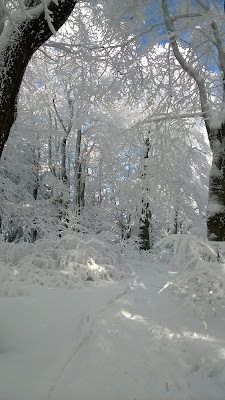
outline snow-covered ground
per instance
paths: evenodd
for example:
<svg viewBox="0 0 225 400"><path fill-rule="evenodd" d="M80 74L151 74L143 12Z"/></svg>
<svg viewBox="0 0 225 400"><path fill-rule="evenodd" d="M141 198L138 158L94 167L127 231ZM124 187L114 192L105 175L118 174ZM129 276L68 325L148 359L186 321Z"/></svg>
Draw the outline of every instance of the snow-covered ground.
<svg viewBox="0 0 225 400"><path fill-rule="evenodd" d="M167 289L158 293L168 280L168 272L172 267L168 263L148 261L146 256L136 267L136 272L125 278L115 281L90 282L73 288L52 288L29 284L21 296L1 296L0 301L0 400L168 400L225 400L225 310L220 306L217 312L207 315L206 325L185 298Z"/></svg>

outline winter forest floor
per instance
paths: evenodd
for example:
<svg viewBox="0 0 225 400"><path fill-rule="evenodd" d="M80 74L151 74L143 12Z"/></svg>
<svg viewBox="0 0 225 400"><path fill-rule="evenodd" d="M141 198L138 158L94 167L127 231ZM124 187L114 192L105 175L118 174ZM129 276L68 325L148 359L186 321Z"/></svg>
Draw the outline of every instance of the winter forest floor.
<svg viewBox="0 0 225 400"><path fill-rule="evenodd" d="M217 314L209 313L205 324L196 310L182 297L167 289L159 293L160 289L165 285L172 270L170 265L162 262L149 262L145 259L140 261L135 272L129 277L117 281L96 283L91 282L72 288L52 288L35 285L27 285L27 293L13 297L2 296L0 300L0 400L165 400L225 400L225 310L221 309Z"/></svg>

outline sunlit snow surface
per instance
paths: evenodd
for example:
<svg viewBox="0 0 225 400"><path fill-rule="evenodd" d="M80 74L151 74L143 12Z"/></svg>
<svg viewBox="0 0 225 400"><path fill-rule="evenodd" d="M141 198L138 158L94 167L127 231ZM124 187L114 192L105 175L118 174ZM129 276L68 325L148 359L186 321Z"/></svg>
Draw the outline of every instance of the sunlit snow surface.
<svg viewBox="0 0 225 400"><path fill-rule="evenodd" d="M27 296L0 298L0 400L155 400L225 400L225 313L223 309L215 315L209 315L207 321L207 329L189 304L185 304L185 298L178 297L168 289L158 293L168 280L168 264L145 262L141 264L139 276L113 283L105 282L96 285L91 282L86 286L78 288L51 288L36 286L27 286Z"/></svg>

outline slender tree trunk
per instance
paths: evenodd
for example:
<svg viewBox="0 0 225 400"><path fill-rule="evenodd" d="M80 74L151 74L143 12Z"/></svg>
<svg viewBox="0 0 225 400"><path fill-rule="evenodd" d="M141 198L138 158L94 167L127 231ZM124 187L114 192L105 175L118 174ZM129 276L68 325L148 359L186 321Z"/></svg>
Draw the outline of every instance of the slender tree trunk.
<svg viewBox="0 0 225 400"><path fill-rule="evenodd" d="M150 148L150 142L148 137L145 142L144 156L143 163L143 170L141 178L142 182L142 186L141 213L139 224L139 236L140 250L149 250L152 246L150 235L152 230L151 219L151 215L150 206L148 200L145 200L148 198L149 186L148 182L149 178L148 173L147 175L148 169L148 163Z"/></svg>
<svg viewBox="0 0 225 400"><path fill-rule="evenodd" d="M81 209L83 209L85 205L85 196L86 180L85 182L86 174L86 163L84 159L81 164L81 173L80 190L80 201Z"/></svg>
<svg viewBox="0 0 225 400"><path fill-rule="evenodd" d="M15 16L12 12L12 20L8 21L1 33L0 50L0 74L1 78L0 87L0 157L10 132L10 130L15 120L17 111L17 99L23 76L29 61L36 50L48 39L53 35L45 16L44 8L40 5L36 7L41 11L36 11L35 6L38 3L34 0L27 3L30 8L29 11L31 18L24 16L21 10L15 11ZM51 1L48 8L53 18L53 26L56 31L64 24L76 4L76 0L59 0L57 1Z"/></svg>
<svg viewBox="0 0 225 400"><path fill-rule="evenodd" d="M80 215L81 207L81 184L82 172L81 153L81 130L80 128L77 132L76 148L75 161L75 208L78 215Z"/></svg>
<svg viewBox="0 0 225 400"><path fill-rule="evenodd" d="M67 141L71 133L72 128L73 124L74 111L73 106L74 108L74 103L70 96L70 91L67 91L67 101L70 115L69 122L67 126L66 125L59 113L57 108L56 105L55 99L53 97L53 106L57 117L60 123L64 133L60 146L61 162L61 178L64 183L67 184L69 183L66 168L66 151Z"/></svg>
<svg viewBox="0 0 225 400"><path fill-rule="evenodd" d="M49 136L48 145L48 162L49 168L54 177L57 177L55 163L53 160L52 147L52 138L53 137Z"/></svg>
<svg viewBox="0 0 225 400"><path fill-rule="evenodd" d="M64 136L61 142L60 149L60 155L61 161L60 176L62 181L66 188L69 190L69 183L66 168L66 154L67 138L68 137ZM61 208L60 212L61 228L64 230L68 228L69 223L68 214L67 216L68 201L65 201L63 197L63 192L62 192L59 203Z"/></svg>
<svg viewBox="0 0 225 400"><path fill-rule="evenodd" d="M140 219L139 238L140 246L140 250L149 250L152 246L150 239L151 218L151 213L149 205L149 203L142 202L142 213Z"/></svg>
<svg viewBox="0 0 225 400"><path fill-rule="evenodd" d="M178 209L176 206L174 218L173 232L174 234L178 234Z"/></svg>
<svg viewBox="0 0 225 400"><path fill-rule="evenodd" d="M35 179L33 191L33 197L35 202L37 201L39 185L39 173L40 155L40 150L41 149L37 148L37 154L35 154ZM37 230L36 228L32 228L31 233L31 242L34 243L37 239ZM34 218L34 222L35 224L35 220Z"/></svg>
<svg viewBox="0 0 225 400"><path fill-rule="evenodd" d="M102 180L103 172L102 174L103 166L103 158L100 158L99 162L99 166L98 183L98 204L101 204L103 199L102 192Z"/></svg>
<svg viewBox="0 0 225 400"><path fill-rule="evenodd" d="M66 151L67 139L65 136L62 140L61 145L60 152L61 150L61 178L64 184L68 185L68 179L66 169Z"/></svg>
<svg viewBox="0 0 225 400"><path fill-rule="evenodd" d="M174 201L174 219L172 232L173 234L177 234L180 233L181 223L179 221L179 212L180 206L179 208L178 192L179 190L177 186L175 189L177 195Z"/></svg>

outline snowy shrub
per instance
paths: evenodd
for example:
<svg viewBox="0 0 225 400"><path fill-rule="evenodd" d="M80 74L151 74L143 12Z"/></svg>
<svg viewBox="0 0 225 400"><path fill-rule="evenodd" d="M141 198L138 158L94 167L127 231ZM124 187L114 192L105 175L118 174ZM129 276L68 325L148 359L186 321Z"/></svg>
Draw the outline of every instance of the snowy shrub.
<svg viewBox="0 0 225 400"><path fill-rule="evenodd" d="M217 262L218 260L218 254L214 247L212 242L205 241L195 236L191 235L186 235L182 234L180 235L170 235L165 237L158 242L155 246L156 251L160 257L160 261L169 262L177 266L185 264L188 267L196 266L195 265L198 260Z"/></svg>
<svg viewBox="0 0 225 400"><path fill-rule="evenodd" d="M96 239L84 240L80 239L75 250L72 250L66 253L59 261L59 266L65 274L74 274L80 276L81 280L89 280L93 281L97 279L118 279L120 276L118 269L119 258L119 254L114 251L110 246L108 246L102 241Z"/></svg>
<svg viewBox="0 0 225 400"><path fill-rule="evenodd" d="M1 240L0 245L0 252L1 256L4 261L5 262L10 265L14 265L16 264L22 259L29 254L31 254L34 250L34 245L28 242L20 243L17 244L13 243L9 243Z"/></svg>
<svg viewBox="0 0 225 400"><path fill-rule="evenodd" d="M62 238L53 239L49 238L37 240L35 243L10 243L0 242L0 249L2 260L5 264L4 277L4 287L8 281L10 286L14 282L25 284L39 284L44 286L57 287L71 287L80 282L106 280L116 280L129 275L133 272L132 259L134 256L134 250L131 244L125 244L125 242L119 242L106 238L85 234L77 233L72 235L68 235ZM5 288L2 293L0 288L0 294L7 294ZM2 289L3 278L1 278L0 283Z"/></svg>
<svg viewBox="0 0 225 400"><path fill-rule="evenodd" d="M184 295L187 300L196 306L196 310L200 310L202 318L208 309L215 311L217 306L225 302L225 244L216 242L209 242L190 235L172 235L166 237L159 242L156 247L157 248L160 260L168 262L172 265L177 267L177 271L173 272L173 278L166 284L164 288L168 287L180 294Z"/></svg>

